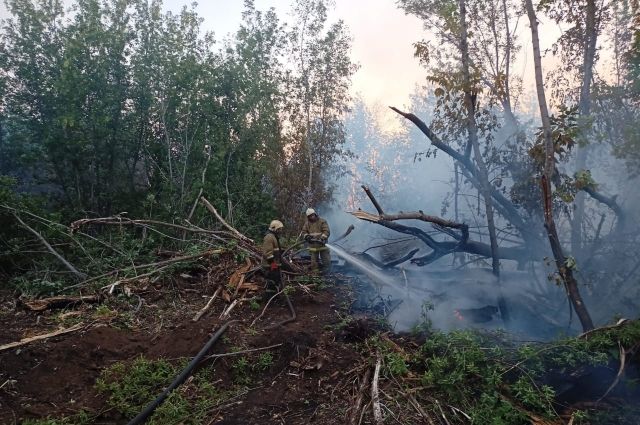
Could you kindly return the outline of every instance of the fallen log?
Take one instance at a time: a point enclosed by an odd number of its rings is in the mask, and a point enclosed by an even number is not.
[[[101,298],[99,295],[88,295],[86,296],[59,296],[41,299],[31,300],[20,300],[20,302],[23,306],[32,311],[43,311],[49,309],[63,308],[73,306],[82,303],[95,303],[100,302]]]
[[[394,260],[384,263],[382,261],[378,260],[369,254],[364,251],[361,255],[369,261],[373,263],[377,266],[382,269],[387,269],[392,268],[407,261],[411,260],[414,256],[419,250],[417,248],[410,251],[410,252],[403,256]]]
[[[372,214],[362,210],[357,210],[349,213],[361,220],[371,222],[401,233],[414,236],[420,240],[432,250],[428,255],[410,259],[412,263],[422,267],[446,255],[456,252],[463,252],[491,258],[491,247],[487,244],[470,240],[468,226],[463,223],[458,223],[438,217],[428,215],[421,211],[413,212],[402,212],[395,214]],[[422,229],[397,223],[398,220],[417,220],[431,223],[436,230],[443,232],[452,237],[454,241],[438,241]],[[506,248],[499,248],[498,253],[499,258],[518,261],[535,260],[530,251],[520,247],[510,247]],[[376,209],[381,208],[370,190],[366,193],[374,205],[378,205]]]

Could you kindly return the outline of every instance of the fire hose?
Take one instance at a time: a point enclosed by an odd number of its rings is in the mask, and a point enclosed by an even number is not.
[[[139,414],[128,423],[128,425],[136,425],[145,423],[148,418],[152,415],[156,408],[160,406],[172,391],[182,384],[192,373],[194,369],[219,338],[228,328],[233,323],[238,321],[236,320],[232,320],[222,325],[191,361],[187,366],[164,391]]]
[[[294,321],[297,319],[297,315],[295,310],[288,296],[284,291],[283,294],[287,303],[291,316],[288,318],[268,327],[264,329],[267,330],[272,330],[278,327],[282,326],[286,324]]]

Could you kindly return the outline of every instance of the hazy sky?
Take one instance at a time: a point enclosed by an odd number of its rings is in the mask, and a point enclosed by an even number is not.
[[[380,101],[385,104],[400,105],[406,101],[416,82],[423,81],[426,74],[413,57],[413,42],[421,39],[423,35],[422,23],[416,18],[407,16],[395,6],[395,0],[336,0],[335,8],[331,13],[330,20],[343,19],[347,25],[353,37],[352,59],[361,65],[353,80],[353,93],[360,92],[368,102]],[[215,31],[217,40],[235,30],[240,22],[243,5],[242,0],[209,0],[199,2],[197,10],[204,19],[205,28]],[[274,7],[281,19],[289,19],[290,0],[255,0],[256,9],[263,10]],[[188,0],[165,0],[165,5],[168,10],[177,11],[183,6],[192,3]]]
[[[408,102],[408,97],[416,84],[421,84],[425,81],[426,73],[413,56],[413,43],[426,37],[421,22],[413,16],[406,16],[395,4],[395,0],[336,0],[335,9],[331,12],[330,19],[334,21],[339,18],[345,21],[353,37],[352,59],[361,66],[353,80],[353,93],[361,93],[367,102],[401,106]],[[228,34],[235,31],[240,23],[243,6],[243,0],[201,0],[196,9],[204,19],[204,29],[215,31],[216,39],[221,40]],[[520,22],[518,28],[524,46],[520,55],[522,59],[516,68],[517,72],[524,76],[527,87],[531,87],[533,81],[532,74],[528,36],[529,30],[528,23],[524,17]],[[256,9],[264,10],[274,6],[281,20],[289,19],[290,0],[255,0]],[[542,49],[548,48],[557,36],[557,28],[552,24],[544,25],[544,18],[540,17],[545,28],[542,32]],[[164,0],[165,9],[177,13],[183,6],[191,4],[192,0]],[[6,11],[1,1],[0,15],[6,18]]]
[[[343,19],[347,25],[353,38],[352,59],[361,66],[353,79],[353,93],[360,93],[367,102],[371,104],[402,106],[408,103],[408,97],[413,92],[415,84],[423,84],[427,74],[414,57],[413,43],[426,37],[421,21],[413,16],[408,16],[396,6],[396,0],[335,0],[335,6],[330,15],[330,20]],[[243,0],[202,0],[197,7],[197,11],[204,19],[204,28],[214,31],[218,40],[237,29],[243,8]],[[534,81],[530,45],[530,30],[526,16],[520,19],[518,26],[518,35],[523,46],[513,71],[524,78],[525,91],[533,92]],[[256,9],[263,10],[273,7],[282,21],[290,19],[289,11],[291,0],[255,0]],[[541,23],[541,46],[543,50],[549,48],[559,35],[559,28],[543,16],[538,16]],[[185,5],[191,4],[191,0],[165,0],[165,9],[178,12]],[[396,120],[398,116],[385,108],[378,117],[386,122]],[[535,108],[535,100],[531,97],[532,104],[525,109]],[[528,103],[529,96],[524,96],[521,102]],[[546,58],[545,68],[553,65]]]

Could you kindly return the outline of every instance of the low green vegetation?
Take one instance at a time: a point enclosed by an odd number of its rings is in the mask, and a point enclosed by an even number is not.
[[[459,422],[450,418],[451,423],[463,423],[507,425],[529,424],[537,420],[557,420],[562,415],[572,415],[574,424],[634,424],[639,412],[637,408],[623,402],[613,410],[581,411],[563,403],[555,389],[559,383],[572,384],[581,376],[589,376],[592,369],[601,368],[613,371],[610,381],[593,383],[602,396],[612,382],[620,360],[619,353],[620,347],[634,348],[640,341],[640,322],[631,322],[609,330],[600,330],[581,338],[570,338],[550,343],[515,343],[500,333],[483,333],[468,331],[457,331],[449,333],[430,331],[421,345],[405,344],[401,347],[383,335],[376,335],[368,339],[362,347],[371,362],[376,362],[372,352],[379,354],[382,364],[382,379],[388,380],[399,386],[399,394],[413,393],[424,409],[440,416],[440,408],[458,412]],[[622,393],[639,385],[638,378],[622,378],[618,385]],[[587,388],[575,388],[581,396],[588,397]],[[639,368],[637,364],[628,367]]]
[[[75,415],[69,417],[57,419],[48,418],[44,419],[28,419],[22,422],[22,425],[88,425],[93,423],[93,418],[86,412],[82,411]]]
[[[159,360],[153,361],[140,357],[129,363],[117,363],[103,371],[96,384],[97,390],[107,396],[107,406],[112,408],[126,418],[133,418],[139,413],[165,389],[179,373],[185,365],[186,360],[174,365],[166,360]],[[169,395],[165,401],[155,412],[148,424],[168,424],[172,423],[195,424],[202,423],[203,418],[216,406],[222,403],[232,395],[233,391],[222,390],[215,385],[212,376],[213,371],[212,367],[205,367],[195,373],[191,379]]]

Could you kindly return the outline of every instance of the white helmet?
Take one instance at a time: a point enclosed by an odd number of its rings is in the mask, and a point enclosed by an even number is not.
[[[312,208],[308,208],[306,211],[306,216],[308,217],[314,214],[316,214],[316,211]]]
[[[269,230],[274,231],[276,231],[283,228],[284,227],[282,222],[278,220],[272,220],[269,226]]]

